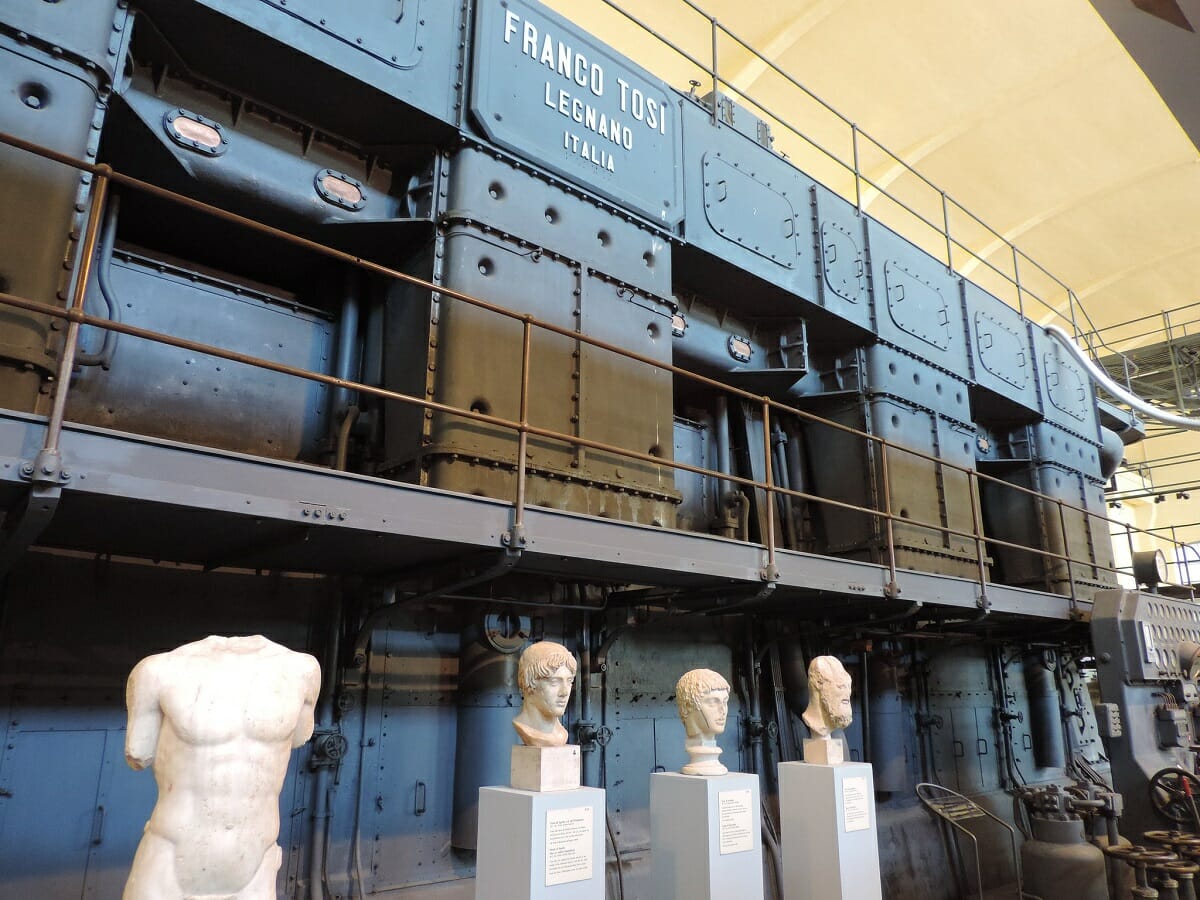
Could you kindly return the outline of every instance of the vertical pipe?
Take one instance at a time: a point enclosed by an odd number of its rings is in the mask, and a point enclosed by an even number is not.
[[[728,398],[722,393],[715,400],[715,420],[717,463],[717,470],[724,475],[731,475],[731,441],[728,408]],[[732,536],[724,525],[728,519],[727,512],[730,487],[729,482],[718,479],[716,483],[714,514],[724,536]]]
[[[93,184],[91,205],[79,256],[79,263],[69,311],[74,314],[82,313],[96,246],[100,232],[100,224],[104,211],[108,187],[109,166],[101,166]],[[70,380],[78,348],[80,325],[78,321],[71,319],[68,323],[56,377],[54,395],[42,452],[58,453]]]
[[[773,429],[776,477],[781,486],[790,489],[791,483],[786,448],[789,439],[777,422]],[[791,549],[799,549],[793,507],[793,498],[788,494],[779,494],[781,520],[783,525],[785,545]]]
[[[519,429],[517,471],[517,487],[514,514],[514,533],[523,527],[524,512],[526,496],[526,461],[528,438],[528,403],[532,324],[532,316],[526,314],[523,318],[523,333],[519,412]]]
[[[581,627],[579,654],[580,692],[580,722],[590,727],[599,727],[592,721],[593,707],[591,693],[592,654],[591,613],[584,612]],[[598,743],[593,739],[585,743],[581,748],[581,759],[582,781],[584,786],[599,787],[599,765],[600,757]]]
[[[765,495],[766,527],[767,565],[769,572],[774,572],[776,561],[776,551],[775,520],[773,507],[774,503],[774,495],[772,479],[772,462],[770,412],[770,401],[768,397],[763,397],[762,402],[765,478],[766,491]]]
[[[862,709],[861,722],[863,747],[862,761],[868,764],[872,763],[872,741],[871,696],[870,692],[871,678],[868,668],[868,652],[864,648],[859,654],[860,678],[859,692]]]
[[[744,615],[744,657],[746,669],[745,679],[749,717],[750,766],[753,773],[765,774],[763,751],[761,708],[754,642],[753,618],[749,615]]]
[[[322,761],[315,766],[314,803],[310,842],[309,897],[313,900],[325,900],[325,862],[329,840],[330,810],[330,778],[333,767]],[[316,729],[326,731],[333,728],[333,698],[339,670],[343,599],[340,589],[333,599],[322,674],[322,687],[316,710]]]
[[[1030,731],[1033,744],[1033,755],[1035,763],[1039,768],[1062,768],[1065,764],[1065,759],[1060,696],[1054,672],[1046,663],[1041,652],[1027,654],[1024,660],[1023,671],[1030,708]]]
[[[876,791],[897,793],[911,790],[905,750],[906,743],[905,730],[906,719],[901,691],[901,675],[898,655],[881,648],[865,659],[865,670],[870,674],[863,688],[864,697],[869,695],[869,706],[863,717],[870,720],[870,732],[864,732],[864,744],[868,746],[874,773]]]
[[[335,377],[347,381],[357,380],[357,364],[358,360],[357,343],[360,314],[359,292],[358,288],[359,274],[356,269],[351,268],[346,274],[344,294],[338,336]],[[344,418],[352,401],[350,388],[340,386],[334,390],[331,421],[337,424]]]
[[[792,490],[807,493],[807,488],[801,444],[803,432],[797,431],[788,440],[784,446],[787,460],[788,485]],[[793,505],[798,507],[800,524],[795,549],[806,549],[809,538],[809,527],[808,523],[809,509],[808,501],[798,498],[792,498]]]

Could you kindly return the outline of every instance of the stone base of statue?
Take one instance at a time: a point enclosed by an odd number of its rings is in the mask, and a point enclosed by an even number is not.
[[[511,763],[511,787],[522,790],[535,791],[560,791],[580,788],[580,745],[569,744],[555,747],[539,747],[516,745],[512,746]]]
[[[826,737],[826,738],[807,739],[803,740],[803,761],[823,765],[837,765],[845,762],[844,751],[844,743],[840,740]]]
[[[605,791],[581,786],[573,790],[531,791],[507,787],[481,787],[479,794],[479,814],[475,900],[605,900]]]
[[[788,900],[878,900],[882,899],[872,767],[864,763],[819,764],[806,761],[782,763],[779,767],[784,895]]]
[[[651,849],[651,888],[647,896],[663,900],[678,898],[690,900],[760,900],[764,897],[762,860],[760,791],[756,774],[731,773],[717,776],[695,776],[672,773],[657,773],[650,775]]]

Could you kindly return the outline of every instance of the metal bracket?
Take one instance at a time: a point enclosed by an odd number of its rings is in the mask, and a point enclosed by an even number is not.
[[[42,449],[32,462],[22,463],[19,477],[30,482],[31,486],[22,504],[11,510],[6,520],[3,535],[0,539],[0,575],[6,574],[13,565],[38,538],[52,520],[61,496],[62,488],[72,477],[72,473],[62,465],[61,453],[56,449]]]
[[[765,582],[771,583],[779,581],[781,577],[778,567],[773,564],[762,567],[759,573],[760,579]]]
[[[72,477],[71,471],[63,466],[61,452],[56,449],[42,449],[32,462],[24,462],[20,468],[20,477],[36,485],[55,486],[70,481]]]
[[[501,544],[510,549],[517,548],[525,548],[527,541],[525,530],[523,525],[512,525],[509,530],[501,535]]]

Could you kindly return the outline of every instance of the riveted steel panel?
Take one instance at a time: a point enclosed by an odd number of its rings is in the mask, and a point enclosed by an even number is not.
[[[89,187],[78,171],[11,146],[0,146],[0,278],[4,291],[39,302],[58,306],[66,295],[72,271],[63,262],[71,256],[87,205]],[[0,129],[73,158],[94,162],[107,104],[101,99],[98,75],[0,36],[0,80],[6,87],[0,94]],[[55,370],[53,351],[57,340],[46,317],[8,307],[0,311],[0,357],[6,373],[0,384],[0,402],[11,408],[33,411],[39,402],[40,374]]]
[[[1017,390],[1023,390],[1029,383],[1031,370],[1024,336],[1018,331],[987,312],[980,310],[975,313],[971,326],[977,338],[977,350],[979,362],[986,370]]]
[[[1099,566],[1112,567],[1112,548],[1102,487],[1082,474],[1051,463],[1041,463],[1000,474],[1004,481],[1026,490],[1014,490],[1001,483],[986,480],[982,484],[982,510],[988,534],[1004,541],[1072,557],[1070,577],[1078,594],[1086,597],[1093,587],[1115,584],[1115,576]],[[1066,561],[997,545],[995,551],[1001,579],[1007,584],[1030,587],[1066,595],[1072,592]],[[1056,500],[1085,509],[1087,513],[1058,504]],[[1031,496],[1028,489],[1043,494],[1045,498]]]
[[[969,396],[966,382],[931,366],[910,355],[882,343],[863,349],[865,377],[862,387],[866,394],[890,396],[938,413],[962,425],[970,427],[972,421]]]
[[[679,103],[666,85],[561,17],[526,0],[482,0],[477,5],[470,107],[474,120],[489,139],[667,227],[682,217],[682,188],[679,171]]]
[[[41,43],[53,47],[55,56],[76,65],[99,70],[110,85],[124,60],[124,45],[128,38],[129,12],[127,3],[118,4],[117,0],[50,0],[46,2],[8,3],[4,12],[6,30],[27,35]]]
[[[705,154],[702,165],[704,181],[704,208],[706,217],[713,230],[726,239],[788,268],[794,268],[796,261],[796,213],[786,196],[715,152]]]
[[[470,147],[456,152],[451,161],[445,219],[468,219],[523,238],[541,248],[556,251],[606,274],[661,297],[669,297],[672,289],[671,251],[660,232],[614,213],[549,181],[547,177],[506,160]]]
[[[969,372],[958,276],[947,273],[946,266],[874,220],[867,219],[867,228],[871,278],[875,302],[874,317],[877,334],[882,339],[960,377],[966,377]]]
[[[898,399],[878,396],[852,400],[817,410],[832,421],[874,434],[900,446],[886,448],[854,435],[815,422],[805,427],[813,475],[813,491],[823,497],[878,511],[885,508],[884,490],[890,491],[892,512],[899,517],[893,524],[899,566],[971,578],[978,576],[975,541],[959,534],[952,535],[929,526],[944,526],[969,535],[974,529],[974,486],[968,474],[905,451],[905,446],[969,469],[974,467],[973,429]],[[879,562],[886,559],[886,530],[884,521],[876,516],[815,503],[824,543],[820,551]],[[880,453],[887,452],[888,478],[885,488]]]
[[[836,295],[850,303],[858,304],[865,297],[865,259],[854,234],[836,222],[824,221],[820,229],[820,240],[822,271],[826,286]]]
[[[331,3],[314,0],[144,0],[138,3],[175,52],[187,60],[189,73],[247,93],[254,99],[329,132],[356,141],[382,145],[434,139],[448,134],[459,116],[462,81],[461,65],[463,4],[436,0],[363,0],[351,3]]]
[[[1034,329],[1034,345],[1040,377],[1042,412],[1045,419],[1090,441],[1099,443],[1099,419],[1094,388],[1088,376],[1056,339],[1052,338],[1040,329]]]
[[[903,263],[888,261],[884,266],[887,302],[887,308],[893,322],[902,330],[941,350],[947,349],[950,341],[950,308],[947,300],[936,286],[922,278],[918,273],[906,267]]]
[[[388,65],[398,68],[411,68],[419,62],[424,46],[422,42],[426,26],[425,16],[431,0],[357,0],[352,4],[331,4],[323,0],[259,0],[268,6],[336,39],[349,49],[364,53]]]
[[[971,377],[978,386],[989,394],[1032,411],[1039,410],[1035,359],[1029,333],[1029,323],[1014,309],[965,279],[962,283],[962,301],[967,326]]]
[[[871,311],[864,226],[864,219],[850,203],[821,186],[813,186],[810,193],[814,233],[815,250],[819,258],[818,286],[820,305],[833,314],[866,327],[871,327]]]
[[[325,385],[157,343],[122,336],[115,345],[109,369],[83,368],[75,377],[67,403],[68,416],[76,421],[277,458],[314,460],[324,434],[328,389]],[[167,265],[159,260],[126,255],[110,263],[113,291],[121,300],[123,322],[184,337],[314,371],[327,372],[331,369],[332,325],[325,317],[248,288]],[[100,342],[95,329],[87,328],[80,333],[83,346],[94,350]],[[95,283],[89,289],[89,308],[100,303]]]

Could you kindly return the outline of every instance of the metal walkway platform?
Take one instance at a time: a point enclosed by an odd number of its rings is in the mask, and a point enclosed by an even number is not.
[[[213,568],[225,566],[381,576],[478,555],[482,561],[505,549],[513,511],[510,503],[285,462],[67,423],[62,436],[63,468],[70,471],[53,515],[35,542],[41,546],[197,564]],[[765,547],[715,536],[643,526],[540,507],[527,507],[521,571],[631,585],[702,590],[727,586],[734,595],[751,597],[764,584]],[[854,605],[875,600],[882,617],[916,603],[979,610],[980,585],[972,580],[898,570],[899,599],[886,598],[887,567],[779,549],[772,606],[819,601],[824,608],[834,596]],[[45,418],[0,410],[0,509],[17,516],[30,489],[29,467],[43,445]],[[1071,598],[988,583],[989,611],[1064,620],[1071,618]],[[1080,599],[1079,611],[1086,619],[1091,605]]]

